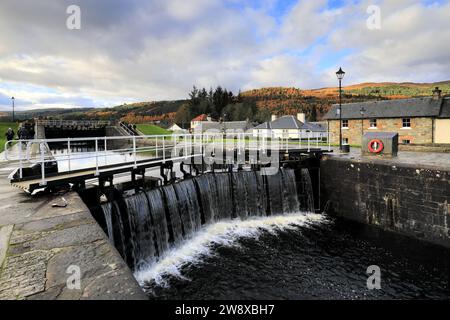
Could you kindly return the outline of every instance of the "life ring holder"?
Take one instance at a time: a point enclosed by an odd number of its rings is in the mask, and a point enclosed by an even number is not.
[[[371,139],[368,144],[368,148],[371,153],[379,153],[383,150],[384,146],[383,142],[381,140],[377,139]],[[376,144],[376,148],[372,147]]]

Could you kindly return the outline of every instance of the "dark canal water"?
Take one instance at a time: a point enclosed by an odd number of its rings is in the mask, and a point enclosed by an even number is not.
[[[153,190],[143,191],[101,205],[98,216],[103,216],[105,232],[133,271],[136,278],[151,299],[449,299],[450,250],[364,225],[327,217],[321,214],[314,214],[312,185],[308,169],[303,168],[297,173],[291,169],[280,169],[277,174],[264,176],[260,172],[248,171],[204,174]],[[369,290],[367,268],[375,265],[380,269],[381,288]]]
[[[278,222],[274,216],[252,222],[246,221],[226,224],[207,230],[180,248],[169,253],[166,258],[151,268],[136,274],[151,299],[449,299],[450,252],[446,249],[356,223],[325,217],[319,220],[315,214],[312,221],[306,221],[294,215]],[[381,271],[381,289],[368,290],[366,268],[371,265],[378,265]]]

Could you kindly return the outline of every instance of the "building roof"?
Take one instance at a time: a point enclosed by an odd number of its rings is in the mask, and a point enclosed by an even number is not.
[[[206,114],[202,114],[200,115],[199,115],[191,120],[192,121],[206,121],[208,117]]]
[[[302,129],[304,125],[304,123],[298,120],[295,116],[289,115],[287,116],[283,116],[273,121],[263,123],[255,127],[254,129]]]
[[[327,130],[327,123],[325,122],[305,122],[302,129],[304,129],[309,130],[315,132],[326,132]]]
[[[241,130],[245,131],[253,126],[247,121],[228,121],[226,122],[203,122],[199,125],[199,129],[201,129],[201,131],[212,130],[218,130],[222,131],[227,130]]]
[[[413,98],[407,99],[387,100],[342,104],[342,119],[381,118],[421,117],[439,117],[441,106],[443,99],[434,99],[431,97],[424,97],[422,98]],[[329,112],[325,115],[324,119],[328,120],[339,119],[339,115],[337,112],[339,105],[333,105]],[[365,110],[362,116],[361,114],[361,109],[363,106]]]
[[[171,125],[167,127],[167,129],[171,129],[176,126],[177,127],[176,130],[182,131],[186,131],[186,129],[185,129],[180,125],[176,123],[172,123]]]
[[[159,124],[159,126],[165,129],[168,129],[175,125],[180,126],[178,127],[183,128],[183,125],[180,123],[171,122],[165,121],[161,121]]]
[[[450,97],[445,97],[443,100],[443,101],[439,118],[450,118]]]
[[[296,130],[300,129],[305,130],[309,130],[315,132],[327,132],[327,126],[326,122],[308,122],[304,123],[298,120],[295,116],[290,115],[288,116],[284,116],[277,119],[273,121],[263,123],[252,129],[291,129]]]

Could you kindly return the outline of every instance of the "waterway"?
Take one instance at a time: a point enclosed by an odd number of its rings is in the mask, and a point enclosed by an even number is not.
[[[325,215],[320,218],[300,219],[294,215],[277,225],[273,217],[266,221],[255,222],[252,227],[240,221],[221,234],[211,232],[203,237],[203,241],[192,241],[155,266],[137,274],[137,278],[151,299],[449,299],[450,253],[447,249],[357,223],[331,218]],[[374,265],[380,268],[380,289],[368,289],[367,282],[370,275],[366,272],[368,267]],[[183,260],[183,252],[188,254]]]

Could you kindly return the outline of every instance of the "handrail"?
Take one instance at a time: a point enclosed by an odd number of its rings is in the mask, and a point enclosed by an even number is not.
[[[201,155],[205,158],[207,150],[215,157],[217,151],[223,154],[234,149],[241,155],[243,149],[252,152],[261,152],[263,156],[268,156],[267,150],[283,150],[287,151],[297,148],[301,149],[304,142],[309,153],[313,142],[318,148],[320,143],[328,143],[328,151],[331,151],[330,139],[324,140],[322,136],[313,137],[310,131],[306,136],[299,130],[296,140],[292,138],[292,134],[283,137],[274,137],[273,135],[238,132],[228,132],[212,131],[204,133],[185,133],[158,135],[141,135],[97,137],[37,139],[12,140],[5,143],[5,159],[9,161],[19,160],[18,172],[21,179],[24,167],[26,163],[41,165],[41,184],[46,185],[45,163],[67,161],[68,168],[67,173],[75,170],[72,163],[76,160],[92,159],[95,169],[95,174],[99,175],[102,167],[109,166],[107,159],[113,155],[128,155],[133,167],[137,169],[138,156],[142,156],[149,160],[159,158],[164,162],[182,158],[186,159],[194,155]],[[49,153],[46,145],[60,142],[65,153]],[[93,151],[77,150],[77,146],[81,142],[92,146]],[[19,151],[17,157],[11,152],[11,146],[16,143]],[[38,146],[37,153],[32,155],[31,150],[34,145]]]
[[[119,122],[120,127],[124,129],[128,134],[133,135],[133,136],[138,135],[137,132],[136,132],[128,127],[125,123],[121,122]]]
[[[50,120],[52,119],[46,120],[38,119],[34,122],[38,125],[104,125],[108,126],[112,124],[112,122],[108,120]]]

